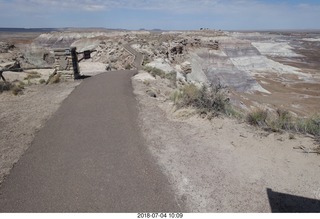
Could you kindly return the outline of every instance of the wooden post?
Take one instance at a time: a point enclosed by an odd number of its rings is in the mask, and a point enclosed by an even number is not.
[[[78,58],[76,50],[76,47],[71,47],[71,53],[73,66],[74,78],[75,79],[79,79],[81,78],[79,69]]]
[[[2,76],[3,72],[4,71],[0,70],[0,76],[5,83],[6,81],[3,75]]]

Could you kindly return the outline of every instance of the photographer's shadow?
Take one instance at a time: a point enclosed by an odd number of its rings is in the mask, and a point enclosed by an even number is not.
[[[271,209],[273,213],[282,213],[280,212],[287,213],[320,213],[320,200],[307,198],[283,193],[276,192],[271,189],[267,188],[267,193]]]

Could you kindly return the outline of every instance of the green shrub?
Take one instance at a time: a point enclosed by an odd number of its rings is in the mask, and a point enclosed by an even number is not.
[[[175,106],[176,105],[180,104],[178,103],[179,101],[182,97],[182,93],[181,89],[179,90],[175,90],[170,96],[170,100],[174,102]]]
[[[201,114],[209,114],[214,115],[222,113],[227,114],[227,110],[230,105],[229,100],[226,96],[222,87],[211,85],[207,86],[203,86],[200,88],[193,84],[183,86],[179,91],[174,92],[171,97],[174,101],[176,106],[179,108],[188,107],[192,107],[196,109]]]
[[[193,102],[198,98],[199,98],[200,94],[199,95],[200,91],[199,89],[196,85],[192,84],[189,84],[184,86],[177,91],[174,92],[174,96],[173,98],[174,102],[178,108],[193,106]]]
[[[265,126],[267,125],[266,121],[268,116],[268,112],[265,110],[259,109],[249,113],[247,116],[247,121],[250,125],[259,126]]]
[[[271,119],[266,110],[259,110],[252,112],[247,115],[247,122],[252,125],[257,126],[262,126],[269,130],[276,132],[279,132],[283,130],[297,133],[308,134],[315,136],[315,139],[320,141],[320,115],[316,115],[309,118],[300,118],[298,119],[293,117],[290,112],[286,110],[282,110],[278,109],[276,112],[277,116]],[[291,135],[290,139],[293,139],[295,137]]]
[[[277,121],[277,124],[280,129],[289,130],[291,130],[293,126],[293,118],[289,111],[285,110],[278,109],[276,112],[278,117],[276,121]]]
[[[268,119],[267,122],[269,124],[267,124],[272,131],[278,132],[282,130],[291,131],[289,130],[294,130],[294,120],[290,112],[286,110],[278,109],[276,112],[276,117],[271,119]]]
[[[148,57],[146,56],[145,55],[143,61],[142,66],[148,65],[146,64],[150,63],[150,61]]]
[[[175,88],[176,88],[177,77],[177,73],[178,72],[174,71],[169,72],[171,73],[165,74],[165,78],[169,80],[170,82],[170,87]]]
[[[245,118],[244,114],[241,112],[235,109],[231,104],[227,104],[226,107],[225,112],[226,110],[226,115],[231,116],[229,117],[233,117],[240,120],[244,120]]]
[[[147,66],[146,67],[145,65],[144,70],[148,72],[154,77],[158,76],[162,78],[165,78],[166,74],[163,70],[153,67]]]

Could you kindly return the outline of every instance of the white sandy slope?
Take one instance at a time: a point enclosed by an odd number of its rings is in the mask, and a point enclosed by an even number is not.
[[[320,38],[303,38],[302,40],[304,41],[315,42],[320,42]]]
[[[278,57],[303,57],[303,56],[298,54],[293,51],[294,48],[291,46],[286,42],[252,42],[252,45],[257,48],[259,52],[263,55]]]
[[[256,73],[262,73],[273,72],[279,74],[293,74],[303,76],[307,76],[307,74],[300,72],[300,69],[291,66],[285,65],[267,58],[268,57],[262,56],[255,56],[247,57],[246,56],[242,57],[230,58],[230,59],[235,66],[240,70],[246,71],[247,72],[252,75]]]

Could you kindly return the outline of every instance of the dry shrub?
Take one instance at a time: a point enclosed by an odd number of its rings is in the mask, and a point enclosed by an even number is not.
[[[203,86],[200,88],[193,84],[189,84],[184,86],[178,91],[174,92],[171,97],[177,107],[177,108],[192,107],[196,109],[201,114],[206,114],[210,116],[220,114],[228,114],[228,109],[230,105],[229,100],[226,96],[224,88],[220,85],[215,85]]]
[[[49,80],[48,78],[47,84],[55,84],[60,82],[61,80],[61,74],[59,73],[55,73],[51,75],[50,74]]]
[[[275,118],[268,118],[267,123],[268,127],[272,129],[271,130],[275,132],[279,132],[282,130],[290,131],[294,129],[294,119],[290,112],[286,110],[281,109],[277,109]]]
[[[40,79],[39,82],[41,84],[45,84],[46,82],[46,80],[44,79]]]
[[[15,95],[22,94],[23,92],[21,87],[17,85],[14,85],[11,89],[12,93]]]
[[[11,83],[12,82],[2,82],[1,80],[0,85],[0,93],[2,93],[4,91],[10,91],[15,95],[21,94],[24,92],[22,92],[24,88],[24,83],[20,81],[16,81]]]
[[[266,126],[267,124],[266,120],[267,122],[268,112],[265,110],[260,109],[253,111],[248,114],[246,119],[247,121],[250,125],[259,126]]]
[[[320,142],[320,115],[315,115],[308,118],[297,118],[293,117],[289,111],[280,109],[276,110],[276,117],[272,119],[266,110],[259,109],[248,114],[247,117],[247,122],[252,125],[264,127],[266,130],[270,130],[276,132],[281,132],[282,130],[289,131],[295,133],[309,134],[314,136],[316,141]],[[293,134],[290,139],[294,138]]]
[[[300,119],[296,122],[296,126],[295,126],[297,131],[302,133],[314,135],[315,137],[320,138],[320,115],[314,115],[309,118],[305,119]]]
[[[7,91],[11,90],[11,89],[13,85],[9,82],[0,81],[0,93],[4,92],[2,91]]]

